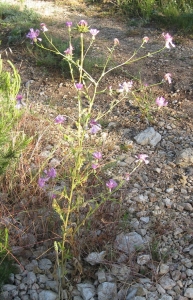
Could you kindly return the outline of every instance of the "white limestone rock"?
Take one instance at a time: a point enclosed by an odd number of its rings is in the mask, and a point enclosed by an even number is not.
[[[138,144],[143,145],[147,145],[149,144],[154,147],[161,141],[161,135],[157,132],[155,131],[153,127],[148,127],[148,128],[140,133],[136,136],[134,138]]]

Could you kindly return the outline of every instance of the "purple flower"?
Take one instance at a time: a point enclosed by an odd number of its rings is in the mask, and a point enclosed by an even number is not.
[[[61,124],[65,122],[64,121],[67,119],[62,115],[58,115],[55,119],[55,123],[57,124]]]
[[[77,90],[81,90],[83,88],[83,84],[79,83],[76,83],[75,86],[77,89]]]
[[[117,187],[118,183],[117,185],[117,182],[112,179],[110,179],[106,184],[106,185],[109,189],[110,193],[112,189]]]
[[[51,167],[53,168],[51,168],[47,171],[46,169],[44,172],[48,177],[49,178],[55,178],[57,174],[55,168]]]
[[[84,33],[89,31],[88,26],[88,25],[87,21],[83,20],[82,20],[78,23],[77,28],[77,29],[80,33]]]
[[[87,21],[83,20],[79,21],[78,25],[80,26],[87,27],[88,25]]]
[[[72,22],[71,21],[67,21],[66,24],[66,25],[69,29],[72,25]]]
[[[90,32],[94,41],[95,37],[99,32],[99,30],[95,29],[90,29]]]
[[[26,104],[22,102],[22,100],[23,96],[20,94],[19,93],[16,97],[16,102],[17,102],[15,107],[18,109],[21,109],[23,105],[24,107],[25,105]]]
[[[99,124],[93,119],[91,119],[90,122],[90,126],[97,125]]]
[[[96,134],[100,129],[101,131],[101,126],[99,123],[98,125],[93,125],[90,129],[90,133],[92,134]]]
[[[98,160],[101,160],[102,158],[102,153],[100,152],[94,152],[93,155],[94,158]]]
[[[37,40],[41,41],[43,39],[39,38],[38,37],[40,33],[41,32],[37,29],[36,28],[35,32],[33,28],[30,28],[30,30],[28,34],[25,36],[30,39],[31,39],[31,44],[33,44],[33,42],[37,42]]]
[[[165,42],[165,47],[169,49],[172,48],[169,46],[175,47],[175,46],[172,41],[173,39],[173,37],[168,33],[164,34],[166,33],[162,33],[163,38],[164,36]]]
[[[101,131],[101,125],[97,123],[94,119],[91,119],[90,124],[91,128],[90,129],[90,133],[92,134],[96,134],[100,129]]]
[[[168,82],[170,85],[172,81],[171,77],[171,73],[166,73],[164,77],[165,80],[168,81]]]
[[[140,154],[134,157],[138,158],[137,159],[136,162],[141,162],[139,163],[144,162],[146,164],[150,163],[149,162],[149,160],[147,160],[148,155],[144,154]]]
[[[114,38],[114,46],[116,46],[120,44],[119,40],[116,38]]]
[[[133,81],[132,80],[128,82],[124,82],[124,83],[119,85],[119,89],[116,91],[119,93],[123,93],[123,92],[127,93],[130,92],[133,85]]]
[[[19,94],[16,96],[16,100],[21,101],[23,97],[21,94]]]
[[[97,164],[93,164],[91,165],[92,169],[97,170],[95,169],[99,168],[99,165]]]
[[[71,46],[73,45],[70,45],[69,48],[68,48],[63,52],[68,56],[72,56],[73,55],[72,51],[75,49]]]
[[[41,26],[41,30],[44,32],[48,31],[48,30],[45,23],[41,23],[40,26]]]
[[[48,178],[41,178],[41,176],[38,180],[38,184],[40,188],[43,188],[45,185],[46,181],[48,181]]]
[[[156,103],[158,106],[160,108],[164,106],[167,106],[168,102],[167,103],[164,97],[159,97],[156,99]]]

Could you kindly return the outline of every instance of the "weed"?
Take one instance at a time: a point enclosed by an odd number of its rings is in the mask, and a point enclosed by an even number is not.
[[[14,261],[10,254],[9,250],[8,239],[8,229],[6,228],[4,229],[0,229],[0,287],[1,289],[2,285],[9,282],[9,277],[11,273],[15,273],[17,270],[16,266],[14,265]]]
[[[77,239],[81,236],[82,228],[90,226],[92,218],[106,203],[110,203],[114,208],[117,204],[116,191],[121,188],[137,168],[143,163],[148,164],[147,154],[141,154],[137,156],[136,165],[134,169],[128,174],[123,175],[119,182],[112,179],[107,180],[108,169],[113,167],[114,162],[105,161],[102,152],[98,150],[93,152],[93,148],[95,149],[102,146],[102,140],[94,144],[91,150],[87,145],[87,138],[95,140],[95,136],[100,134],[102,127],[98,120],[102,119],[120,103],[126,99],[132,93],[133,81],[124,82],[114,91],[111,86],[108,90],[109,95],[112,99],[107,110],[98,113],[94,119],[92,115],[95,101],[98,95],[105,93],[107,89],[101,90],[100,83],[109,73],[121,68],[126,65],[139,60],[136,55],[141,48],[148,42],[149,38],[144,38],[140,47],[129,59],[122,63],[112,66],[111,62],[115,51],[119,44],[118,39],[114,39],[112,47],[108,49],[109,53],[100,70],[97,74],[88,73],[86,66],[86,58],[94,43],[96,36],[99,32],[97,29],[89,29],[87,22],[81,19],[76,28],[80,35],[80,56],[78,60],[76,57],[71,31],[72,31],[72,22],[67,22],[66,25],[68,30],[69,40],[66,50],[62,49],[62,52],[54,45],[53,40],[47,34],[48,29],[45,24],[41,25],[45,42],[39,41],[39,35],[40,31],[31,29],[27,36],[38,49],[49,51],[55,55],[59,56],[68,64],[73,84],[77,94],[77,105],[78,109],[76,119],[69,117],[75,125],[74,132],[66,130],[65,135],[65,139],[69,144],[68,169],[65,173],[65,179],[67,182],[62,192],[56,193],[52,204],[53,208],[57,213],[61,220],[61,241],[55,243],[59,271],[65,276],[66,264],[71,252],[76,253],[76,259],[79,260],[78,256],[79,250],[75,247]],[[39,187],[43,189],[51,188],[50,182],[53,183],[57,173],[55,169],[51,168],[43,171],[38,181]],[[55,123],[61,126],[61,130],[65,129],[66,115],[58,115],[55,119]],[[109,213],[108,218],[113,217],[112,221],[102,220],[110,225],[115,224],[114,217]],[[85,35],[90,33],[90,43],[85,46]],[[169,40],[166,45],[172,44],[172,37],[168,34],[164,38]],[[99,244],[105,238],[101,233],[97,240]],[[86,97],[88,103],[87,107],[83,107],[83,101]],[[65,282],[65,277],[63,277],[64,282],[59,278],[61,287]],[[148,54],[139,59],[145,58]],[[78,70],[78,75],[74,72]],[[162,49],[154,53],[160,52]]]
[[[22,115],[22,114],[16,107],[16,96],[19,90],[20,86],[20,77],[13,64],[8,61],[9,64],[12,69],[12,72],[3,71],[3,63],[0,58],[0,102],[1,106],[0,119],[0,175],[3,175],[12,161],[12,163],[18,158],[20,153],[24,150],[30,141],[30,140],[26,138],[25,134],[21,132],[14,131],[14,128],[18,128],[17,127],[18,122]]]
[[[154,238],[150,246],[150,250],[153,261],[160,262],[161,258],[159,248],[160,248],[159,245],[159,241],[155,239]]]

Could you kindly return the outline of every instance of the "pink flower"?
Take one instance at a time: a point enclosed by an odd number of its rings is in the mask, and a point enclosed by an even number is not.
[[[65,122],[64,121],[67,119],[62,115],[58,115],[55,119],[55,123],[57,124],[61,124]]]
[[[41,23],[40,26],[41,26],[41,30],[44,32],[48,31],[47,27],[46,27],[45,23]]]
[[[117,185],[117,182],[112,179],[110,179],[106,184],[106,185],[109,189],[110,193],[112,189],[117,187],[118,183]]]
[[[17,101],[15,108],[16,106],[16,109],[20,109],[24,106],[26,105],[22,100],[23,96],[20,94],[19,93],[16,97],[16,101]]]
[[[123,92],[127,93],[130,92],[133,85],[133,81],[132,80],[128,82],[124,82],[124,83],[119,85],[119,89],[116,91],[119,93],[123,93]]]
[[[41,32],[37,29],[36,28],[35,32],[33,28],[30,28],[30,30],[28,34],[25,36],[30,39],[31,39],[31,44],[33,44],[33,42],[37,42],[37,40],[41,41],[43,39],[39,38],[38,37],[40,33]]]
[[[159,97],[156,99],[156,103],[158,106],[160,108],[164,106],[167,106],[168,102],[167,103],[164,97]]]
[[[72,22],[71,21],[67,21],[66,24],[66,25],[69,29],[72,25]]]
[[[100,129],[101,131],[101,126],[99,123],[98,125],[93,125],[90,129],[90,133],[92,134],[96,134]]]
[[[119,40],[116,38],[114,38],[114,46],[116,46],[120,44]]]
[[[19,94],[16,96],[16,100],[21,101],[23,97],[21,94]]]
[[[100,152],[94,152],[93,155],[94,158],[98,160],[102,159],[102,153]]]
[[[87,21],[83,20],[79,21],[78,25],[81,26],[88,26],[88,25]]]
[[[46,180],[47,182],[49,178],[39,178],[38,180],[38,184],[40,188],[43,188],[45,186]]]
[[[91,165],[92,169],[97,170],[95,169],[99,168],[99,165],[97,164],[93,164]]]
[[[68,48],[63,52],[68,56],[72,56],[73,55],[72,51],[75,49],[71,46],[73,45],[70,45],[69,48]]]
[[[95,39],[95,37],[99,32],[99,30],[95,29],[90,29],[90,33],[91,33],[93,39]]]
[[[166,43],[165,42],[165,47],[169,49],[172,48],[169,46],[175,47],[175,46],[172,41],[173,39],[173,37],[168,33],[164,34],[166,33],[162,33],[162,35],[165,39]]]
[[[51,167],[53,168],[51,168],[47,171],[46,169],[44,172],[48,177],[49,178],[55,178],[57,174],[55,168]]]
[[[143,42],[146,43],[149,41],[149,37],[145,36],[143,39]]]
[[[75,86],[77,89],[77,90],[81,90],[83,88],[83,84],[79,83],[76,83]]]
[[[77,29],[80,33],[84,33],[89,31],[88,26],[88,25],[87,21],[83,20],[82,20],[78,23],[77,28]]]
[[[168,81],[168,82],[170,85],[172,81],[171,77],[171,73],[166,73],[164,77],[165,80]]]
[[[150,163],[149,162],[149,160],[147,160],[148,155],[144,154],[140,154],[134,157],[138,158],[137,159],[136,162],[144,162],[146,164]]]
[[[90,132],[92,134],[96,134],[100,129],[101,131],[101,125],[97,123],[93,118],[90,122],[90,127],[91,125]]]

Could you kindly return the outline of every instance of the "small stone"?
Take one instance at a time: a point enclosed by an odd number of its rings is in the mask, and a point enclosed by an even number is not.
[[[161,264],[159,268],[159,274],[162,275],[163,275],[169,272],[169,266],[165,264]]]
[[[129,254],[132,252],[136,251],[136,249],[142,248],[144,243],[143,239],[142,238],[138,233],[134,232],[130,232],[128,233],[122,233],[118,235],[117,236],[114,245],[115,248],[119,250]]]
[[[150,218],[148,216],[146,217],[141,217],[140,220],[145,223],[147,223],[145,224],[149,223]]]
[[[176,228],[174,232],[174,234],[175,236],[180,234],[184,231],[180,228]]]
[[[94,286],[92,284],[88,283],[79,283],[81,284],[77,284],[77,288],[80,292],[81,296],[82,296],[83,300],[89,300],[96,295],[96,291]]]
[[[140,133],[136,136],[134,138],[138,144],[142,145],[146,145],[149,144],[154,147],[155,146],[156,146],[159,141],[160,143],[161,137],[161,135],[157,132],[155,131],[153,127],[150,127],[148,128],[142,132]]]
[[[167,276],[163,276],[160,280],[159,283],[163,288],[167,290],[171,290],[176,284],[171,278]]]
[[[97,275],[99,283],[102,283],[106,281],[106,275],[104,270],[99,270],[97,273]]]
[[[44,290],[40,292],[39,295],[39,300],[56,300],[58,298],[58,294],[57,294],[54,292],[46,290]]]
[[[130,273],[131,273],[130,267],[127,266],[123,264],[121,265],[116,264],[112,264],[111,270],[111,274],[115,276],[118,279],[123,281],[127,281],[130,277]]]
[[[37,281],[36,275],[32,272],[28,272],[26,280],[26,283],[29,285],[31,285]]]
[[[118,300],[117,291],[117,287],[116,283],[106,282],[99,284],[97,291],[98,293],[98,300]]]
[[[169,187],[171,188],[166,189],[166,192],[170,194],[174,192],[174,188],[173,187]]]
[[[191,269],[187,269],[186,272],[187,276],[191,277],[192,275],[193,277],[193,270]]]
[[[172,204],[171,200],[169,198],[165,198],[164,200],[163,198],[163,201],[165,204],[167,208],[171,208]]]
[[[8,292],[13,290],[17,288],[17,286],[16,285],[6,284],[4,286],[3,284],[2,290],[4,291],[8,291]]]
[[[150,255],[141,255],[137,257],[137,262],[139,265],[143,265],[147,264],[150,260],[151,259]]]
[[[88,255],[85,259],[85,261],[86,261],[92,265],[99,264],[103,262],[104,260],[105,254],[106,256],[106,251],[103,251],[99,253],[97,252],[93,252]]]
[[[192,263],[190,259],[186,258],[181,260],[182,264],[184,264],[186,268],[191,268],[193,264]]]
[[[39,268],[42,270],[48,270],[52,267],[52,263],[49,259],[45,258],[44,258],[40,260],[39,263]]]
[[[28,292],[30,296],[30,300],[39,300],[39,297],[37,291],[33,290],[31,290]],[[47,300],[48,300],[48,299],[47,298]]]
[[[49,167],[52,168],[52,167],[55,168],[59,165],[60,165],[61,162],[59,162],[61,161],[55,158],[52,158],[50,162],[49,163]]]
[[[162,295],[162,297],[158,299],[161,300],[172,300],[173,298],[171,296],[167,295]]]
[[[193,208],[191,204],[189,203],[184,203],[184,209],[187,211],[191,211],[192,213],[193,209]]]
[[[181,272],[178,270],[174,270],[176,271],[173,271],[171,275],[173,280],[176,281],[178,281],[181,277]]]
[[[50,280],[46,281],[46,288],[47,288],[55,292],[58,292],[58,282]]]
[[[183,167],[187,167],[191,165],[192,163],[193,165],[193,148],[187,148],[183,150],[178,154],[176,161],[176,164]]]
[[[38,274],[37,276],[37,280],[39,284],[44,284],[49,280],[47,276],[44,274]]]
[[[189,298],[192,299],[193,299],[193,288],[187,288],[184,293],[184,296]]]
[[[139,227],[139,220],[138,222],[137,218],[133,218],[130,222],[130,226],[135,229],[138,229]]]
[[[164,290],[160,284],[156,284],[157,291],[161,294],[165,294],[166,293],[165,288]]]

